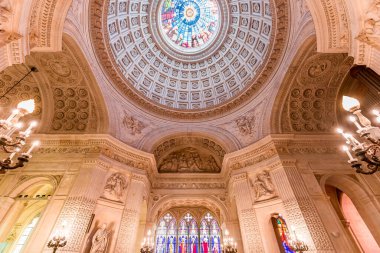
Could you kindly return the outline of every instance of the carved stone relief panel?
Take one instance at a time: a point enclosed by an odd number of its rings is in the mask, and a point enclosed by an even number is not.
[[[261,171],[254,176],[254,178],[250,178],[251,185],[253,188],[255,193],[254,198],[255,202],[266,200],[273,198],[277,196],[275,188],[270,175],[268,171]]]
[[[292,83],[281,117],[282,127],[282,132],[304,132],[308,133],[323,132],[330,132],[337,121],[335,110],[336,106],[336,97],[338,93],[340,85],[353,63],[353,59],[342,54],[314,54],[310,56],[301,64],[300,64],[291,81]]]
[[[223,159],[226,152],[223,147],[218,144],[214,141],[203,137],[197,137],[175,137],[163,142],[156,147],[153,152],[156,158],[158,166],[158,171],[162,173],[220,173]]]
[[[134,136],[136,135],[140,135],[145,128],[146,128],[146,124],[139,120],[135,117],[124,111],[124,115],[122,123],[127,130],[127,133]]]
[[[107,199],[121,202],[123,200],[127,186],[127,180],[126,176],[121,173],[113,173],[107,180],[104,188],[103,197]]]
[[[266,99],[255,106],[255,108],[234,119],[231,122],[218,126],[232,133],[243,145],[243,146],[247,146],[251,144],[259,138],[258,134],[259,134],[258,128],[260,127],[260,123],[262,119],[262,112],[264,111],[264,107],[266,103]]]
[[[197,173],[219,173],[221,170],[221,165],[220,161],[218,162],[212,154],[203,152],[200,150],[192,147],[188,147],[171,153],[160,162],[157,170],[161,173]]]

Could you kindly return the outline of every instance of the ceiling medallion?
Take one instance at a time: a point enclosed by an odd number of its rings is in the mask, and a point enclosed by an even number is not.
[[[159,29],[165,41],[170,46],[179,51],[185,53],[195,53],[200,51],[210,45],[216,38],[220,27],[219,20],[220,15],[219,10],[219,3],[215,0],[162,0],[159,15]]]
[[[237,0],[117,0],[99,1],[93,0],[91,9],[92,39],[100,63],[119,91],[138,104],[144,109],[164,117],[191,120],[214,117],[225,113],[250,100],[272,75],[283,55],[288,33],[288,0],[256,0],[245,2]]]

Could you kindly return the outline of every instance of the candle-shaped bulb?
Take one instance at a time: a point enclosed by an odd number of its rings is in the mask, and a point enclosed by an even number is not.
[[[29,149],[26,154],[29,155],[30,155],[34,148],[40,145],[40,142],[38,141],[34,141],[32,144],[32,145]]]
[[[356,118],[354,116],[350,116],[349,119],[351,122],[356,122]]]
[[[9,123],[13,122],[11,121],[21,112],[17,109],[13,110],[11,115],[7,118],[6,122]]]
[[[352,116],[350,116],[349,119],[352,123],[353,122],[358,129],[358,130],[362,130],[362,128],[358,121],[357,121],[356,117]]]
[[[355,160],[354,159],[348,147],[344,145],[343,147],[342,145],[342,150],[346,153],[350,160],[351,161]]]
[[[372,109],[372,113],[377,116],[380,116],[380,112],[378,110],[374,109],[373,111]]]
[[[33,112],[35,108],[35,104],[34,99],[30,99],[30,100],[23,101],[19,103],[17,107],[18,109],[23,111],[25,113],[23,114],[28,114]]]
[[[359,109],[360,107],[360,102],[356,99],[351,97],[345,96],[343,96],[342,105],[345,111],[350,111],[354,109]]]
[[[225,233],[225,235],[228,236],[229,234],[229,232],[226,228]]]
[[[148,233],[147,233],[149,237],[151,234],[151,230],[148,230]]]
[[[344,133],[343,129],[339,128],[335,130],[338,132],[336,133],[343,134]]]

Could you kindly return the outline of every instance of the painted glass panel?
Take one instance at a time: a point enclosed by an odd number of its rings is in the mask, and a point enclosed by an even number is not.
[[[171,42],[171,44],[179,48],[201,48],[210,44],[216,33],[219,23],[219,9],[217,0],[164,0],[161,9],[161,28],[167,40]]]

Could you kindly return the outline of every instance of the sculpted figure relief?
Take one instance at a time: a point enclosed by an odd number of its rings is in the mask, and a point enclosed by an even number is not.
[[[365,26],[365,33],[369,35],[380,35],[380,0],[374,0],[371,6],[366,15],[366,18],[364,26]]]
[[[201,154],[197,149],[190,147],[181,150],[170,153],[167,157],[163,159],[159,166],[159,172],[168,173],[172,172],[193,173],[199,172],[212,173],[217,173],[221,171],[220,167],[215,159],[212,155],[205,155]]]
[[[268,171],[264,171],[257,174],[255,181],[251,182],[256,194],[255,197],[255,201],[267,200],[276,196],[275,190],[274,186],[272,182]]]
[[[120,173],[113,173],[108,179],[105,187],[103,196],[108,199],[118,201],[122,201],[123,195],[124,195],[124,191],[127,187],[127,183],[126,179],[124,175]]]
[[[250,117],[245,116],[238,118],[235,122],[237,127],[242,135],[245,136],[253,134],[254,130],[255,122],[255,117]]]
[[[131,135],[136,135],[141,134],[142,131],[145,127],[145,125],[140,121],[129,115],[125,112],[124,118],[123,121],[123,125],[129,130]]]
[[[105,223],[103,223],[101,227],[97,230],[92,238],[92,245],[90,251],[90,253],[102,253],[106,252],[106,247],[107,249],[109,231],[107,231],[107,224]]]

